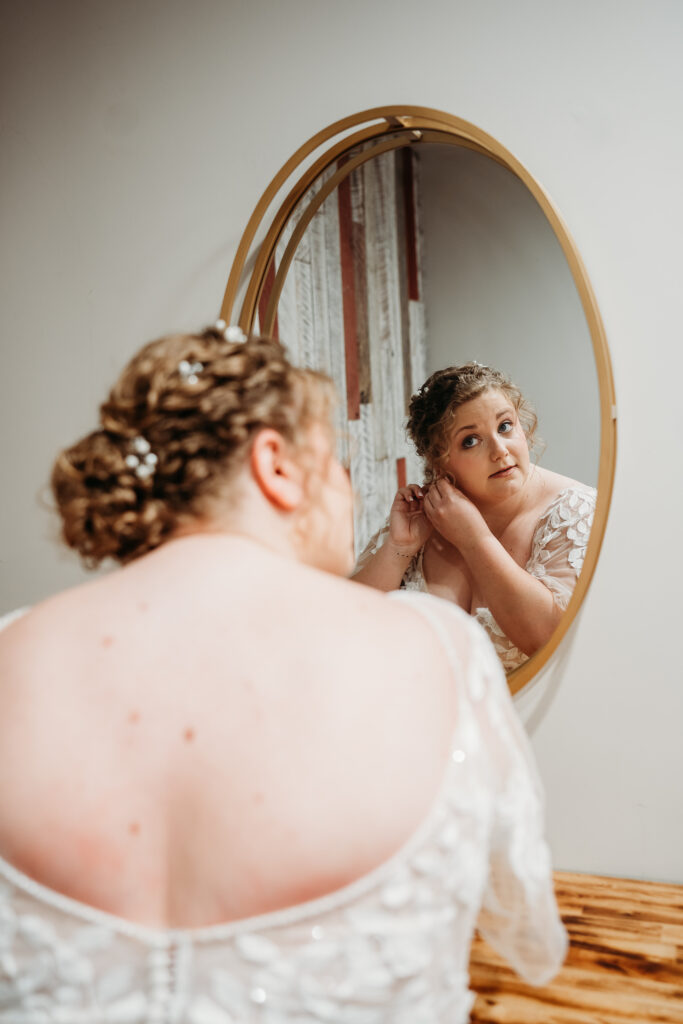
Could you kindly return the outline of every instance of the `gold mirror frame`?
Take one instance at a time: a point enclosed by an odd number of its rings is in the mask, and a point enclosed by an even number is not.
[[[564,253],[582,304],[591,337],[599,387],[601,434],[596,510],[583,568],[566,611],[549,641],[507,679],[512,694],[518,693],[548,661],[570,628],[591,582],[604,537],[612,491],[616,459],[616,408],[611,363],[602,321],[587,273],[566,225],[545,190],[503,145],[473,124],[449,114],[430,108],[414,106],[394,106],[368,109],[335,122],[317,133],[295,152],[273,178],[257,204],[240,241],[225,290],[220,316],[229,324],[248,261],[253,261],[237,323],[247,332],[251,330],[275,248],[294,209],[319,175],[345,154],[364,143],[373,144],[347,160],[317,192],[302,215],[284,253],[268,301],[261,330],[266,335],[273,327],[279,296],[297,244],[315,212],[330,192],[360,164],[390,149],[435,142],[451,144],[475,150],[504,166],[527,187],[544,213]],[[254,248],[254,239],[274,200],[299,168],[315,152],[328,145],[295,182],[273,216],[261,243]]]

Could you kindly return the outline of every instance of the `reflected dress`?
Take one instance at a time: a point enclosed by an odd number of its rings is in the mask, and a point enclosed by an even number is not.
[[[100,911],[44,887],[0,858],[0,1021],[21,1024],[322,1024],[466,1024],[475,997],[468,989],[468,963],[474,925],[528,981],[541,984],[557,971],[566,953],[566,934],[556,911],[548,849],[544,840],[542,796],[526,737],[512,706],[503,672],[483,629],[463,610],[429,595],[395,592],[388,599],[405,603],[428,620],[451,665],[458,717],[440,789],[420,827],[388,861],[344,888],[303,904],[242,920],[195,929],[149,928]],[[451,640],[455,632],[461,636],[457,649]]]
[[[567,607],[582,568],[595,510],[597,494],[596,489],[583,485],[575,485],[562,490],[540,516],[533,534],[530,556],[524,568],[550,590],[557,606],[563,610]],[[485,629],[507,674],[520,666],[529,658],[504,633],[488,608],[475,608],[471,614]],[[412,559],[401,581],[401,589],[428,592],[423,572],[423,547]],[[389,520],[383,527],[374,535],[360,556],[356,568],[360,569],[383,544],[389,534]]]

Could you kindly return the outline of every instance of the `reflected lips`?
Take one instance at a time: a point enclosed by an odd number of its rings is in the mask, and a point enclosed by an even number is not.
[[[506,476],[517,466],[511,465],[493,474],[491,474],[491,478],[501,478]]]

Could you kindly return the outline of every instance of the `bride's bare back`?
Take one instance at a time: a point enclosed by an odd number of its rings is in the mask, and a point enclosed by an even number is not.
[[[115,914],[148,924],[192,927],[251,915],[310,899],[346,884],[388,858],[422,821],[439,786],[455,719],[450,670],[429,626],[411,611],[375,592],[313,569],[240,536],[201,534],[173,541],[122,570],[48,600],[0,634],[0,777],[5,780],[0,828],[0,854],[41,883]]]

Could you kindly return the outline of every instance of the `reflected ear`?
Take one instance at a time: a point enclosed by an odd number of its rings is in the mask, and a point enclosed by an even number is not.
[[[304,479],[304,471],[297,461],[292,457],[290,444],[274,429],[267,428],[260,431],[253,441],[250,457],[250,466],[253,477],[261,491],[271,504],[284,511],[293,511],[301,506],[305,498]]]

